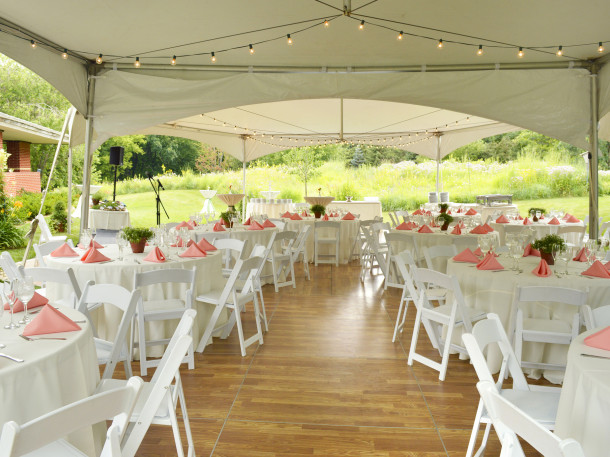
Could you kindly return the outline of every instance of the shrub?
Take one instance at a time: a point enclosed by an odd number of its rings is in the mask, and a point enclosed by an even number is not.
[[[55,231],[60,232],[65,232],[67,225],[67,217],[66,206],[62,201],[58,201],[55,205],[50,221],[51,222],[51,226]]]
[[[24,231],[17,226],[13,218],[0,218],[0,250],[19,248],[24,247],[26,243],[24,235]]]

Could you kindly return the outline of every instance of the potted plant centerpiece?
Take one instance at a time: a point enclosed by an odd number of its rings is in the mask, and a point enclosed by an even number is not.
[[[324,213],[325,215],[325,208],[324,206],[319,204],[316,204],[311,206],[310,211],[315,214],[315,218],[320,218]]]
[[[233,224],[233,218],[237,218],[238,217],[238,213],[236,211],[228,209],[227,211],[223,212],[220,213],[220,217],[224,222],[226,227],[231,228],[232,228]]]
[[[453,222],[454,218],[450,215],[446,213],[443,213],[439,214],[438,218],[443,220],[443,223],[441,227],[441,231],[445,231],[447,230],[450,223]]]
[[[542,208],[533,207],[529,209],[528,212],[531,215],[533,223],[534,222],[538,222],[539,218],[537,216],[537,212],[540,212],[541,216],[545,214],[545,210],[546,209]]]
[[[532,243],[532,247],[540,252],[542,260],[543,259],[550,265],[554,265],[554,254],[562,249],[565,245],[564,240],[559,236],[555,234],[550,234],[540,239],[536,240]]]
[[[98,191],[91,196],[91,198],[93,205],[99,205],[100,201],[102,201],[104,198],[104,193],[100,191]]]
[[[147,240],[153,236],[153,233],[150,229],[142,227],[125,227],[123,231],[125,238],[130,242],[133,253],[143,253]]]
[[[440,213],[442,214],[446,213],[449,207],[449,204],[447,203],[440,203],[439,207],[440,209]]]

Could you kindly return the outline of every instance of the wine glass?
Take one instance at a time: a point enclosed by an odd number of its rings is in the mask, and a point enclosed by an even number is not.
[[[485,235],[479,235],[477,238],[479,247],[484,256],[489,249],[490,249],[489,240],[489,238]]]
[[[117,238],[117,243],[119,251],[119,260],[122,261],[124,260],[124,249],[125,249],[129,246],[129,242],[125,236],[124,232],[122,230],[118,233]]]
[[[536,211],[536,215],[537,219],[540,219],[542,215],[541,211]]]
[[[590,239],[586,241],[585,246],[585,255],[587,259],[587,263],[589,267],[592,265],[596,258],[595,254],[596,250],[596,240],[594,240]]]
[[[5,299],[9,306],[10,312],[10,323],[3,327],[6,329],[12,329],[19,328],[19,325],[13,322],[13,312],[14,306],[17,300],[17,295],[16,291],[17,287],[17,279],[12,281],[8,281],[3,283],[2,293],[3,297],[3,303]]]
[[[520,259],[522,255],[522,251],[521,247],[518,243],[514,243],[510,245],[509,252],[510,257],[513,259],[513,269],[516,273],[514,274],[517,274],[521,272],[519,265],[519,259]]]
[[[35,289],[34,288],[33,278],[30,276],[25,276],[17,281],[17,295],[19,299],[20,299],[24,306],[24,313],[22,319],[17,323],[21,324],[25,324],[31,321],[30,317],[28,315],[28,307],[29,301],[33,298]]]
[[[568,264],[571,259],[572,259],[573,253],[573,248],[569,246],[565,245],[558,250],[556,255],[557,259],[564,262],[564,270],[563,275],[567,276],[569,274],[568,271]]]

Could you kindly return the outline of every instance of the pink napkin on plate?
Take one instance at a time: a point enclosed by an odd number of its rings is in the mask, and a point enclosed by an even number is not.
[[[396,230],[412,230],[412,228],[409,223],[403,222],[402,223],[397,226],[396,225]]]
[[[553,225],[560,225],[560,221],[555,217],[553,217],[548,223],[548,224]]]
[[[50,301],[45,297],[36,292],[35,292],[33,297],[28,303],[28,310],[45,305]],[[18,299],[16,303],[14,304],[13,309],[15,313],[24,311],[24,307],[22,302]],[[8,302],[7,302],[4,306],[5,311],[10,309]],[[12,293],[10,299],[13,299],[14,295]]]
[[[217,222],[213,227],[213,231],[215,232],[219,232],[226,231],[226,230],[221,223],[222,222]]]
[[[483,226],[479,226],[481,225],[475,227],[469,232],[472,234],[487,234],[487,232]]]
[[[570,213],[568,213],[566,212],[562,219],[565,220],[566,220],[571,216]]]
[[[262,225],[255,221],[252,221],[252,222],[248,229],[246,230],[262,230],[264,229]]]
[[[171,247],[185,247],[185,243],[184,242],[182,238],[183,237],[177,237],[179,242],[171,244]],[[188,246],[188,242],[186,245],[187,246]],[[188,240],[191,241],[193,240]]]
[[[274,228],[277,226],[273,223],[268,219],[267,219],[263,222],[262,226],[265,228]]]
[[[89,249],[86,254],[84,259],[81,259],[83,263],[97,263],[101,262],[110,261],[110,258],[107,257],[100,252],[94,247]]]
[[[183,221],[174,228],[177,229],[186,228],[189,230],[193,230],[193,227],[188,223],[184,221]]]
[[[586,247],[583,247],[572,260],[574,261],[585,262],[587,261],[586,251]]]
[[[330,215],[326,214],[322,217],[322,220],[327,221],[329,220],[329,216]]]
[[[475,266],[479,270],[503,270],[504,268],[496,259],[494,255],[489,253]]]
[[[531,244],[529,244],[525,247],[524,252],[522,257],[533,256],[541,257],[540,251],[536,250],[537,249],[532,248]]]
[[[198,247],[203,251],[215,251],[218,249],[217,248],[207,241],[206,238],[202,238],[197,244]]]
[[[191,246],[186,249],[183,253],[179,254],[180,257],[187,258],[192,258],[205,257],[207,256],[206,252],[201,249],[195,242]]]
[[[496,223],[508,223],[510,222],[506,216],[502,214],[499,218],[496,219]]]
[[[78,257],[78,254],[66,243],[65,243],[50,253],[50,256],[55,257]]]
[[[518,220],[524,220],[524,218],[520,215],[518,215]]]
[[[104,248],[104,246],[94,240],[91,240],[88,246],[86,247],[82,244],[80,244],[77,246],[81,249],[88,249],[92,247],[95,247],[96,249],[100,249]]]
[[[163,253],[160,249],[159,247],[155,247],[147,256],[142,259],[145,261],[158,263],[162,263],[166,261],[166,259]]]
[[[344,216],[343,216],[342,220],[355,220],[355,216],[350,212],[349,212]]]
[[[610,273],[602,263],[598,260],[595,260],[591,266],[591,267],[581,273],[581,275],[585,275],[590,276],[610,279]]]
[[[487,233],[493,232],[494,230],[493,228],[486,223],[481,226],[487,231]]]
[[[456,224],[454,228],[451,232],[452,235],[460,235],[462,234],[461,229],[459,224]]]
[[[532,225],[532,223],[529,219],[529,218],[526,217],[523,221],[523,225]]]
[[[80,330],[82,328],[58,310],[47,304],[42,309],[30,323],[26,325],[22,333],[25,336],[31,336],[55,333],[60,333]]]
[[[242,224],[245,225],[250,225],[251,223],[251,218],[249,218]]]
[[[610,351],[610,326],[609,326],[589,336],[584,339],[584,344],[590,347]]]
[[[479,264],[480,260],[469,248],[466,248],[466,249],[455,256],[453,258],[454,261],[461,262],[475,263]]]
[[[565,222],[568,223],[577,223],[582,222],[579,219],[572,215],[569,215],[569,217],[565,219]]]
[[[472,208],[471,208],[464,214],[469,216],[478,214],[477,211]]]
[[[483,256],[482,250],[481,250],[479,246],[474,252],[473,250],[473,254],[480,257]]]
[[[297,214],[295,213],[291,215],[290,219],[293,220],[302,220],[302,218]]]
[[[287,211],[288,212],[286,212],[280,216],[283,218],[291,218],[292,214],[291,213]]]
[[[552,272],[548,265],[548,263],[543,259],[541,259],[537,267],[532,270],[533,274],[539,277],[548,277],[552,275]]]
[[[433,231],[428,226],[424,224],[423,226],[418,229],[418,233],[433,233]]]

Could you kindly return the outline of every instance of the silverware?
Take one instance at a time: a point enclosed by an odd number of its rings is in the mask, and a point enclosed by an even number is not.
[[[596,358],[610,360],[610,356],[595,355],[582,353],[580,355],[582,356]]]
[[[20,337],[28,341],[47,340],[66,340],[66,338],[54,337],[40,337],[32,338],[28,336],[22,335],[24,334],[19,334]]]
[[[3,357],[18,363],[20,363],[24,362],[24,360],[19,358],[13,357],[3,353],[0,353],[0,357]]]

